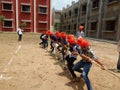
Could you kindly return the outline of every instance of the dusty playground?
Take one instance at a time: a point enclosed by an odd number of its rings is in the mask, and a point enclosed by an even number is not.
[[[27,33],[23,34],[23,40],[20,42],[16,41],[18,37],[16,33],[0,33],[0,90],[87,90],[86,87],[84,80],[80,77],[78,73],[76,73],[80,81],[78,82],[71,82],[69,73],[67,70],[63,70],[62,66],[62,62],[60,60],[56,60],[53,56],[51,56],[49,52],[48,52],[42,48],[40,48],[38,44],[39,42],[39,34],[37,34]],[[102,70],[97,66],[93,64],[93,65],[89,74],[89,77],[93,86],[94,90],[120,90],[120,73],[116,73],[112,71],[116,68],[116,65],[118,57],[118,53],[116,48],[116,44],[88,39],[91,42],[93,50],[95,51],[96,55],[100,57],[100,58],[104,63],[107,69],[108,70]]]

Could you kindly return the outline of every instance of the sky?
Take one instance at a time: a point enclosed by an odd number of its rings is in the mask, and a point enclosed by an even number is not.
[[[62,8],[67,6],[67,4],[70,5],[72,4],[72,1],[73,1],[77,2],[78,0],[52,0],[52,8],[55,8],[55,10],[62,10]]]

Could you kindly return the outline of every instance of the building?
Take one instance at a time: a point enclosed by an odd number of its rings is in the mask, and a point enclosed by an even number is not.
[[[58,31],[59,30],[60,22],[61,14],[61,10],[55,10],[53,7],[52,14],[52,23],[53,29],[54,31]]]
[[[51,25],[50,21],[51,13],[50,15],[51,11],[51,0],[0,0],[0,15],[6,16],[5,17],[3,26],[0,26],[0,31],[6,31],[15,32],[21,23],[24,22],[26,23],[26,27],[24,29],[25,32],[42,32],[47,30],[50,29],[50,23]]]
[[[120,39],[120,0],[80,0],[77,2],[72,2],[72,4],[71,6],[67,6],[67,8],[63,8],[61,18],[61,25],[60,23],[61,30],[65,30],[66,32],[75,34],[78,29],[79,25],[84,25],[85,29],[84,31],[87,37],[98,38],[100,39],[113,40],[115,41]]]

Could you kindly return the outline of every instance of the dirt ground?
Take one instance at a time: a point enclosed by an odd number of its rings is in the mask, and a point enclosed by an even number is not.
[[[80,81],[78,82],[71,82],[70,77],[68,70],[63,70],[61,61],[54,58],[54,56],[51,56],[49,52],[45,50],[38,45],[39,41],[39,34],[25,33],[23,35],[23,40],[20,42],[16,41],[18,37],[16,33],[0,33],[0,90],[87,90],[86,85],[83,79],[81,78],[79,73],[76,73]],[[116,48],[116,44],[109,43],[105,42],[88,39],[91,43],[93,49],[98,57],[102,60],[105,65],[107,69],[108,70],[102,70],[97,66],[93,64],[93,65],[90,72],[89,73],[89,77],[91,81],[94,90],[120,90],[120,73],[113,72],[116,67],[116,65],[118,57],[118,53]],[[81,58],[79,57],[78,61]]]

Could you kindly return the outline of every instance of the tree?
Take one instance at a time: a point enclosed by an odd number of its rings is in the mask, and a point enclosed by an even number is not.
[[[5,16],[1,15],[0,16],[0,21],[2,24],[3,26],[4,22]]]
[[[20,27],[24,28],[28,25],[27,24],[26,22],[22,22],[20,25]]]
[[[60,23],[59,25],[59,23],[55,23],[54,26],[54,30],[58,30],[59,28]]]
[[[1,25],[0,24],[2,30],[2,26],[4,25],[4,21],[5,17],[6,16],[0,15],[0,19]]]

